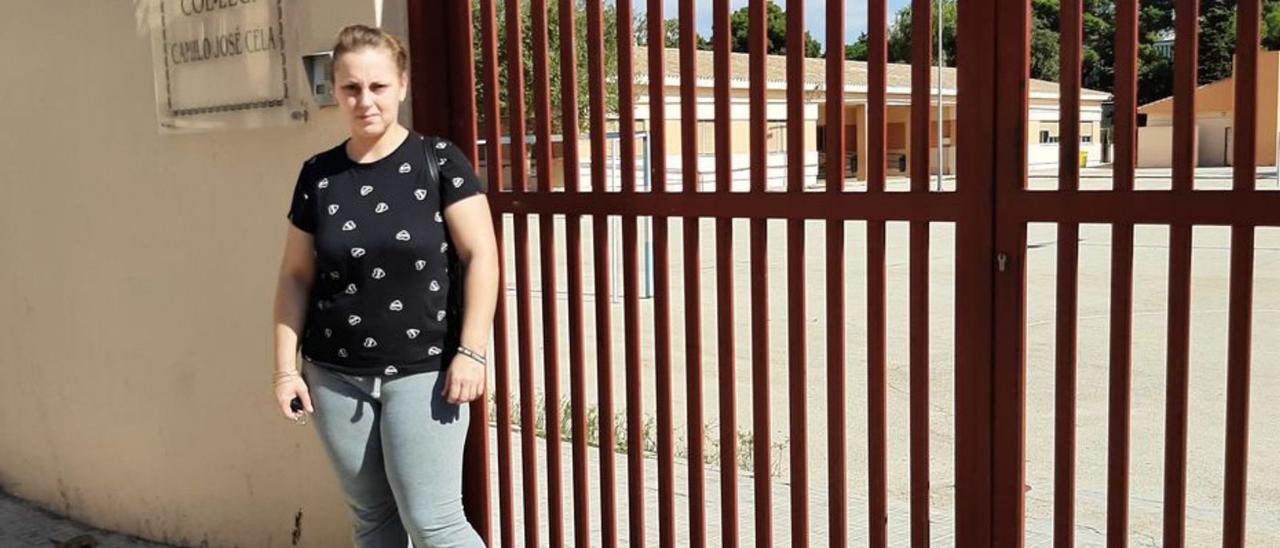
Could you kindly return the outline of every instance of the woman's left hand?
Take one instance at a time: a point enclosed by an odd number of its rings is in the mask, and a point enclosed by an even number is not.
[[[470,402],[483,394],[486,385],[485,376],[485,367],[479,363],[466,356],[459,354],[452,361],[446,373],[444,396],[449,403],[458,404]]]

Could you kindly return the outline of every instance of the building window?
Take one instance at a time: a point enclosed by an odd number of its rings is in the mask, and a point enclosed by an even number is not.
[[[1044,144],[1051,144],[1059,142],[1058,125],[1056,122],[1042,122],[1039,134],[1039,143]]]
[[[1083,143],[1093,143],[1093,122],[1082,122],[1080,129],[1080,141]]]

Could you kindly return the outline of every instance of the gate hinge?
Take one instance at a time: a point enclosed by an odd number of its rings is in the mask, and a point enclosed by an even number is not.
[[[1008,254],[1001,252],[999,252],[996,257],[997,267],[999,272],[1005,272],[1007,267],[1008,259]]]

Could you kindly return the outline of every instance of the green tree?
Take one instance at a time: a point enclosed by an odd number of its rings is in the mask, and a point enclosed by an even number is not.
[[[766,31],[768,45],[767,54],[786,54],[787,23],[785,11],[773,1],[769,0],[767,4]],[[731,49],[736,52],[749,53],[749,7],[744,7],[731,14]],[[806,30],[805,35],[805,57],[821,57],[822,53],[821,44]]]
[[[1280,0],[1267,0],[1264,2],[1262,26],[1262,43],[1265,48],[1271,50],[1280,50]]]

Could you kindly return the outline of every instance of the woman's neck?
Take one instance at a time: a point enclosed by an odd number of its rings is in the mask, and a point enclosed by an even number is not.
[[[379,136],[366,138],[351,135],[346,148],[346,152],[349,158],[360,163],[370,163],[385,157],[394,151],[407,135],[408,130],[396,123]]]

